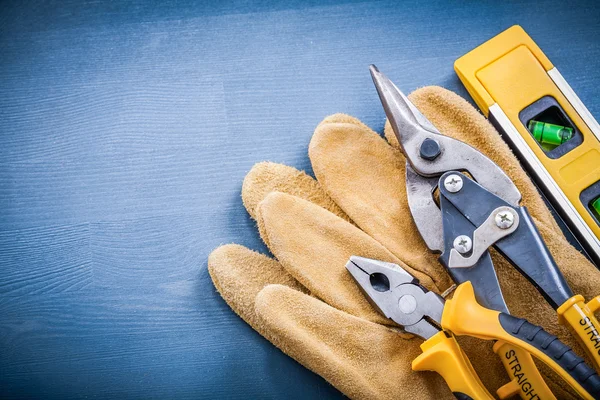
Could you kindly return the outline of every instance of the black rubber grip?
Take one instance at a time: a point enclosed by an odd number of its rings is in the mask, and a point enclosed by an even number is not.
[[[463,393],[459,392],[453,392],[453,394],[456,398],[458,400],[474,400],[469,396]]]
[[[540,327],[532,324],[523,319],[502,313],[499,313],[499,322],[506,332],[538,349],[552,359],[575,380],[595,399],[600,399],[600,378],[594,369],[590,368],[581,357],[577,356],[568,346],[560,341],[556,336],[552,335],[545,331]]]

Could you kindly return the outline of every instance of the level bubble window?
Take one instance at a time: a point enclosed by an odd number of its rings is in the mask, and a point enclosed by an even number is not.
[[[559,158],[582,143],[583,139],[582,135],[563,110],[559,103],[552,96],[545,96],[522,110],[519,116],[520,119],[540,147],[546,154],[550,158],[556,159]]]

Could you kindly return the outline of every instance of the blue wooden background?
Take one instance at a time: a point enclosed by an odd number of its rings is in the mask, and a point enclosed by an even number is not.
[[[341,395],[327,383],[278,351],[234,315],[215,291],[206,270],[206,257],[217,245],[235,242],[266,252],[240,200],[240,186],[245,173],[259,160],[273,160],[311,171],[306,150],[313,128],[326,115],[340,111],[356,115],[379,131],[385,118],[367,69],[374,62],[406,91],[434,83],[468,96],[453,71],[453,60],[513,24],[521,24],[555,63],[595,116],[600,116],[600,13],[595,2],[503,2],[499,1],[365,2],[339,1],[232,1],[207,3],[184,0],[154,1],[66,1],[0,2],[0,398],[335,398]]]

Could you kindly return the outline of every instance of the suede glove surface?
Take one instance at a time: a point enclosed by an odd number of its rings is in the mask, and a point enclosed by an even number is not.
[[[317,180],[289,166],[267,162],[256,164],[245,178],[242,189],[243,202],[250,215],[256,220],[260,235],[275,258],[269,257],[235,244],[220,246],[209,255],[209,272],[218,291],[235,312],[263,336],[287,354],[328,381],[346,395],[355,399],[373,399],[454,398],[441,377],[431,372],[412,372],[411,361],[421,353],[419,346],[424,340],[404,333],[371,306],[344,267],[350,256],[355,255],[396,263],[417,277],[428,289],[441,293],[452,285],[450,278],[420,237],[409,211],[405,187],[405,161],[389,123],[385,129],[385,139],[355,118],[340,113],[327,118],[317,126],[309,146],[309,156]],[[600,287],[600,272],[567,242],[537,191],[507,146],[487,120],[462,98],[442,88],[426,86],[408,97],[442,133],[472,145],[500,165],[521,191],[523,199],[556,261],[574,292],[588,298],[598,294]],[[512,314],[542,326],[570,346],[580,355],[585,354],[565,327],[558,326],[556,314],[532,285],[493,250],[492,255],[504,296]],[[492,394],[509,379],[498,358],[492,351],[492,343],[470,338],[458,338],[481,378]],[[571,397],[569,388],[542,365],[541,370],[558,399]]]

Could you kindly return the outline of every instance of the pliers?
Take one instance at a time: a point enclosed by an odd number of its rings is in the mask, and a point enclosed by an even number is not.
[[[586,305],[582,296],[574,296],[543,241],[526,208],[520,206],[521,194],[507,175],[491,160],[471,146],[442,134],[430,123],[389,79],[371,65],[371,73],[385,111],[406,159],[406,179],[408,204],[417,228],[429,249],[440,254],[439,260],[456,283],[471,282],[477,299],[484,307],[508,314],[508,310],[502,294],[488,248],[494,246],[521,273],[531,282],[557,311],[561,322],[570,325],[596,362],[600,365],[600,326],[593,313],[600,308],[600,295]],[[518,353],[520,362],[538,393],[549,398],[553,396],[537,370],[529,353],[501,341],[493,349],[499,354]],[[512,382],[498,391],[499,396],[506,397],[517,392],[524,398],[531,398],[519,387],[515,376]],[[514,372],[505,357],[501,357],[511,377]],[[435,193],[439,193],[439,201],[435,197]]]
[[[600,399],[600,377],[565,344],[539,327],[507,314],[485,308],[478,304],[470,281],[460,284],[455,291],[452,299],[446,301],[440,296],[420,285],[417,279],[398,265],[377,260],[352,256],[346,267],[368,298],[381,313],[398,324],[406,331],[426,340],[421,345],[422,353],[412,361],[412,369],[416,371],[435,371],[442,376],[458,400],[475,399],[493,399],[479,378],[472,365],[454,337],[466,335],[489,340],[499,340],[533,354],[560,375],[583,399]],[[529,398],[544,398],[530,389]]]

